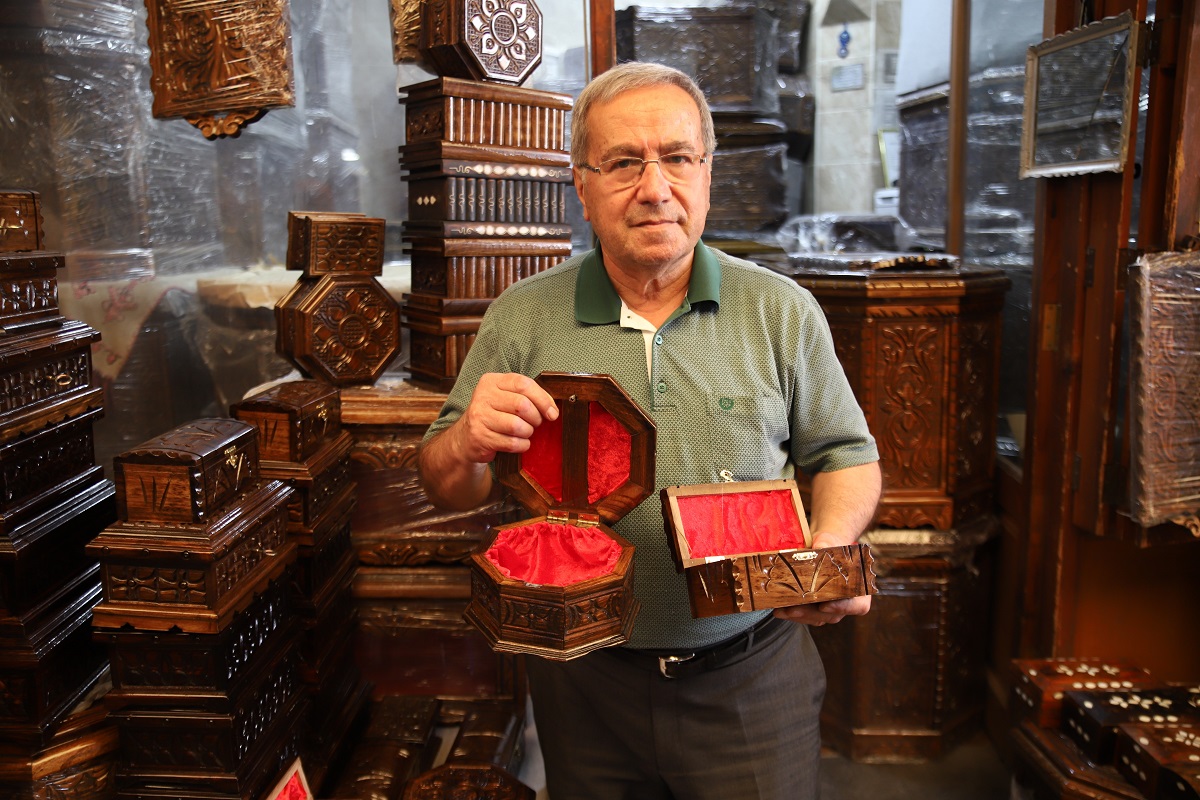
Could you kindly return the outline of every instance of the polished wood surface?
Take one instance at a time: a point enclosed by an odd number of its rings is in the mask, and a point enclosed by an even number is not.
[[[24,190],[0,190],[0,253],[30,252],[42,250],[44,242],[44,219],[41,212],[40,194],[34,191]]]
[[[385,220],[358,213],[330,212],[289,211],[288,217],[287,269],[302,271],[307,278],[339,273],[378,276],[383,275]]]
[[[1012,663],[1013,673],[1011,677],[1012,693],[1010,708],[1013,717],[1018,719],[1029,718],[1039,727],[1058,728],[1061,722],[1063,692],[1072,690],[1119,691],[1160,683],[1143,668],[1128,660],[1109,660],[1093,658],[1015,659]]]
[[[57,253],[18,253],[6,254],[0,253],[0,333],[9,334],[26,328],[62,325],[64,319],[59,312],[57,271],[65,265],[64,255]],[[5,222],[0,218],[0,230]]]
[[[1119,774],[1148,798],[1162,797],[1161,788],[1172,779],[1165,768],[1173,766],[1184,768],[1190,767],[1200,770],[1200,728],[1195,724],[1156,724],[1134,723],[1117,726],[1114,748],[1113,763]]]
[[[341,432],[341,401],[337,388],[323,382],[312,380],[285,381],[237,402],[230,407],[230,416],[257,426],[260,458],[264,460],[286,462],[301,462],[313,455]]]

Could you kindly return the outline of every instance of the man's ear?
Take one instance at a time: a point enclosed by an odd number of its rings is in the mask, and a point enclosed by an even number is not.
[[[573,166],[572,170],[574,186],[583,208],[583,216],[586,221],[590,221],[590,215],[587,200],[585,194],[585,183],[586,179],[582,170]]]

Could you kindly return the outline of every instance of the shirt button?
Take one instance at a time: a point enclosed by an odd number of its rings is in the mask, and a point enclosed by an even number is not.
[[[657,391],[661,394],[667,392],[667,386],[665,382],[659,382],[657,385]]]
[[[656,345],[662,345],[663,343],[663,337],[659,334],[657,335],[656,335],[654,340]]]

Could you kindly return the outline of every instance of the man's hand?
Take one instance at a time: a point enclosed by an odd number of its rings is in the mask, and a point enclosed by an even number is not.
[[[468,510],[476,507],[486,499],[492,488],[491,473],[487,466],[499,452],[521,453],[528,450],[534,430],[544,421],[557,419],[559,412],[554,399],[534,380],[524,375],[507,373],[488,373],[481,377],[466,409],[455,423],[427,442],[420,450],[418,464],[422,486],[430,500],[439,507],[457,510]]]
[[[871,610],[871,595],[865,595],[856,597],[833,600],[817,603],[778,608],[773,611],[777,617],[801,624],[819,626],[840,622],[844,617],[865,615]],[[813,549],[841,546],[854,543],[854,539],[846,541],[849,537],[826,532],[820,532],[813,535]]]
[[[461,458],[469,463],[482,464],[490,463],[498,452],[522,453],[528,450],[534,430],[545,420],[554,421],[560,415],[555,401],[536,381],[524,375],[508,373],[488,373],[481,377],[464,413],[445,434],[454,436],[456,449]]]

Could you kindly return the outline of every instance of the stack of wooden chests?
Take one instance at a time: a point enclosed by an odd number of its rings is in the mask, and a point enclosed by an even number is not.
[[[242,421],[218,417],[185,423],[114,458],[118,519],[88,545],[88,552],[100,561],[104,597],[92,612],[96,638],[109,646],[113,687],[105,699],[120,734],[120,754],[116,771],[117,797],[183,800],[256,797],[299,755],[308,699],[300,684],[297,639],[299,631],[288,588],[298,548],[288,535],[288,510],[294,491],[281,481],[264,479],[260,472],[257,428]]]
[[[399,149],[408,187],[408,218],[402,231],[411,256],[412,291],[404,300],[402,324],[410,330],[410,372],[414,378],[443,391],[451,387],[491,300],[513,283],[563,261],[571,252],[571,227],[567,223],[566,200],[572,177],[566,144],[567,114],[574,100],[568,95],[519,87],[541,60],[541,17],[535,3],[522,4],[522,15],[515,16],[504,7],[467,9],[468,3],[422,3],[420,49],[440,77],[400,89],[406,109],[405,144]],[[462,18],[471,12],[471,25]]]
[[[355,608],[351,589],[358,560],[351,541],[351,514],[356,501],[355,485],[350,476],[351,435],[342,429],[338,389],[313,379],[282,383],[248,397],[231,408],[232,416],[258,427],[262,477],[283,480],[295,490],[288,514],[288,536],[300,547],[293,587],[293,604],[302,629],[300,644],[300,675],[312,705],[301,748],[303,761],[311,786],[320,788],[329,770],[353,743],[351,733],[365,714],[370,692],[354,661]]]
[[[1167,682],[1153,677],[1146,669],[1126,660],[1106,660],[1095,658],[1054,658],[1014,660],[1010,706],[1015,725],[1013,735],[1017,760],[1016,778],[1038,798],[1092,798],[1096,800],[1197,800],[1200,796],[1200,685]]]
[[[64,254],[45,251],[39,195],[26,191],[0,191],[0,796],[98,798],[110,787],[111,756],[116,740],[102,708],[89,704],[89,693],[101,684],[108,665],[102,648],[91,639],[91,609],[101,595],[99,567],[85,552],[85,544],[115,518],[114,490],[94,458],[93,426],[103,413],[103,389],[92,385],[91,345],[100,335],[82,322],[66,320],[59,314],[57,272],[64,264]]]

